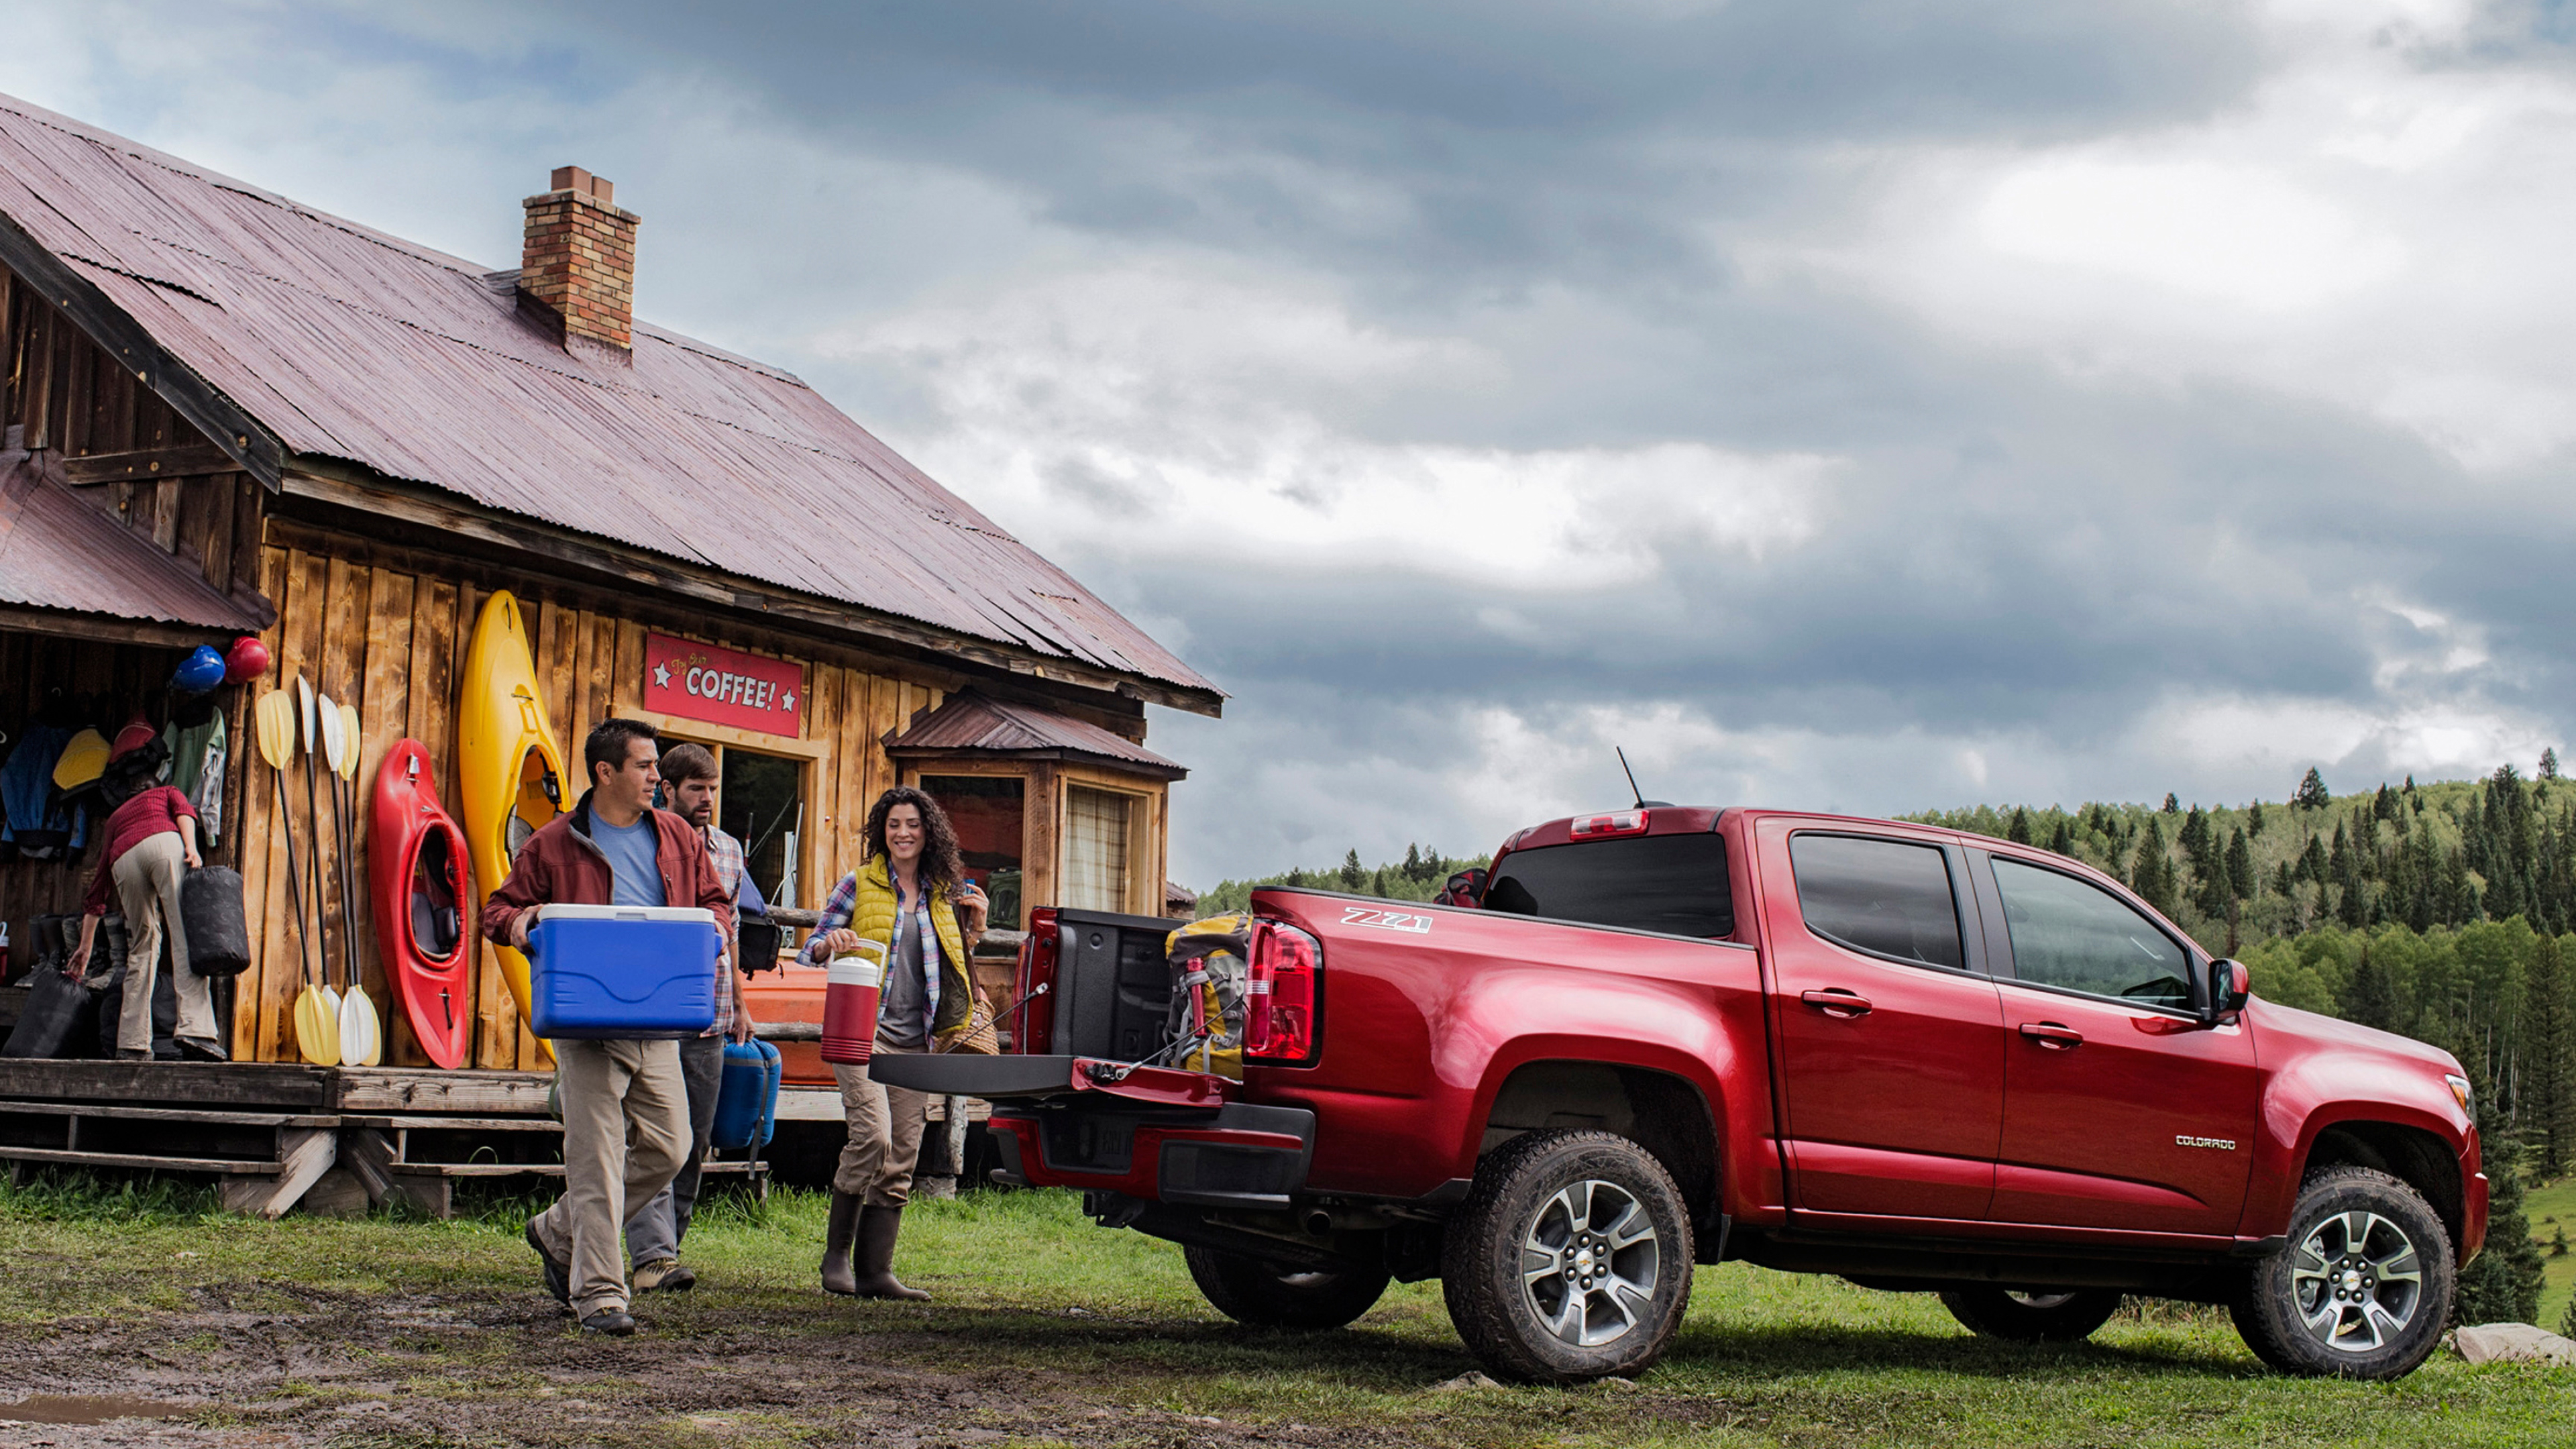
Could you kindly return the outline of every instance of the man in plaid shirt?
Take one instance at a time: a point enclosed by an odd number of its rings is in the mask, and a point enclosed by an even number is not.
[[[717,970],[715,1028],[697,1040],[681,1042],[680,1052],[693,1139],[688,1159],[673,1183],[631,1215],[625,1227],[636,1291],[680,1291],[694,1286],[695,1273],[678,1262],[678,1252],[693,1213],[719,1095],[725,1040],[748,1041],[754,1026],[734,973],[720,964]],[[737,921],[745,911],[764,915],[767,905],[748,869],[743,844],[715,825],[719,772],[713,755],[701,746],[682,742],[662,754],[660,768],[668,807],[700,829],[718,880],[735,898]]]

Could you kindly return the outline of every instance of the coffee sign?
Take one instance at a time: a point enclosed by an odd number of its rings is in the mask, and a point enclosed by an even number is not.
[[[647,634],[643,704],[648,709],[669,715],[789,737],[799,736],[804,675],[800,664],[657,634]]]

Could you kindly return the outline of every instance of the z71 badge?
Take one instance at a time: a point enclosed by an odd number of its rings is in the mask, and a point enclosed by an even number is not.
[[[1430,932],[1434,918],[1430,915],[1400,912],[1355,906],[1345,908],[1342,924],[1365,926],[1420,934]]]

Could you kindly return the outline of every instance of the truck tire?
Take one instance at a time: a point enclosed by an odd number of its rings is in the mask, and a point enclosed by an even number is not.
[[[1979,1335],[2017,1342],[2072,1343],[2082,1341],[2101,1327],[2119,1309],[2124,1296],[2116,1290],[2082,1289],[2047,1291],[2024,1291],[1981,1286],[1942,1291],[1939,1299],[1960,1323]]]
[[[2333,1166],[2309,1174],[2293,1209],[2285,1249],[2253,1265],[2240,1283],[2230,1310],[2246,1344],[2268,1365],[2286,1374],[2381,1380],[2407,1375],[2435,1350],[2450,1313],[2457,1284],[2452,1243],[2441,1220],[2412,1187],[2384,1172],[2355,1166]]]
[[[1469,1349],[1493,1374],[1513,1381],[1568,1383],[1633,1374],[1655,1363],[1682,1321],[1690,1293],[1693,1257],[1692,1227],[1680,1193],[1663,1167],[1636,1142],[1601,1131],[1530,1132],[1507,1143],[1480,1163],[1471,1191],[1446,1232],[1443,1253],[1444,1294],[1453,1322]]]
[[[1309,1330],[1339,1328],[1359,1318],[1382,1297],[1390,1278],[1384,1269],[1307,1270],[1234,1253],[1197,1246],[1184,1246],[1184,1257],[1193,1279],[1210,1304],[1229,1317],[1247,1325]]]

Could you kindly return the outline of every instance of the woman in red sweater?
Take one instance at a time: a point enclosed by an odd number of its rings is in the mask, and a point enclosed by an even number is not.
[[[184,1056],[221,1061],[229,1056],[217,1035],[208,982],[191,968],[180,904],[181,871],[202,866],[196,835],[198,814],[181,791],[162,784],[141,789],[108,816],[99,864],[84,905],[79,942],[66,963],[66,974],[78,976],[86,965],[100,918],[107,912],[112,884],[128,925],[129,949],[117,1039],[119,1060],[152,1059],[152,1004],[163,941],[169,942],[178,1007],[176,1035]],[[119,735],[117,758],[152,742],[149,729],[132,727]]]

